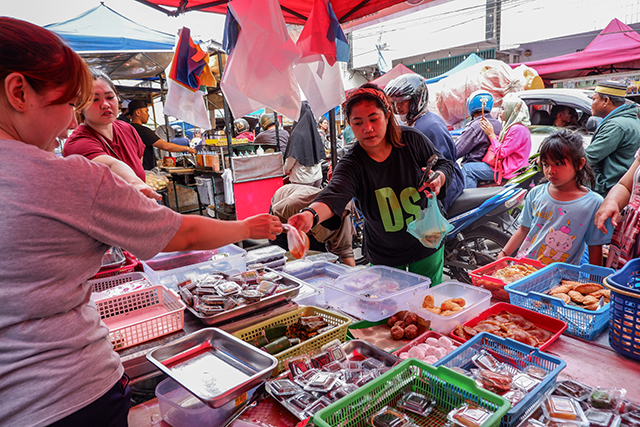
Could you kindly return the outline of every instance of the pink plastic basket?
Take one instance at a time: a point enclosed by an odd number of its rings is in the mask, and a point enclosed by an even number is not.
[[[98,279],[93,279],[87,282],[92,286],[92,292],[101,292],[119,285],[137,280],[145,280],[149,282],[149,284],[153,285],[155,284],[152,280],[147,274],[139,272],[133,272],[129,273],[121,274],[114,276],[110,276]]]
[[[97,301],[96,303],[102,319],[109,330],[109,338],[113,345],[115,350],[121,350],[156,338],[180,330],[184,327],[184,312],[186,307],[178,297],[162,285],[158,285],[122,295]]]
[[[112,269],[108,269],[99,271],[96,275],[92,276],[89,280],[94,280],[134,272],[140,263],[134,256],[127,252],[123,251],[125,258],[124,264],[120,267]]]

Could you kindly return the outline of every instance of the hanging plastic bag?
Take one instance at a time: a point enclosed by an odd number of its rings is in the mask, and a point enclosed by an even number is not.
[[[421,210],[416,220],[410,223],[407,227],[407,231],[421,242],[425,247],[434,249],[439,247],[444,238],[454,227],[442,215],[438,206],[435,194],[431,193],[433,197],[427,199],[427,204],[426,208]]]
[[[287,233],[288,248],[290,252],[294,258],[299,259],[303,258],[307,254],[310,247],[310,241],[308,237],[305,233],[294,227],[288,224],[283,224],[283,227]]]

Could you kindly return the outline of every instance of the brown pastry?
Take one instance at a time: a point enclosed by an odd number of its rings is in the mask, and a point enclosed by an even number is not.
[[[404,338],[407,339],[413,339],[417,337],[418,333],[418,329],[416,325],[412,324],[413,325],[408,325],[404,330]]]
[[[441,311],[440,315],[443,316],[450,316],[456,313],[452,310],[443,310],[445,311]]]
[[[393,325],[400,320],[398,316],[394,314],[388,319],[387,324],[389,327],[393,327]]]
[[[595,311],[599,309],[599,303],[595,302],[597,303],[587,304],[589,305],[584,305],[584,308],[591,311]]]
[[[461,308],[460,305],[459,305],[451,300],[445,300],[441,305],[441,310],[445,311],[450,310],[454,310],[454,308]]]
[[[580,284],[573,287],[573,290],[579,292],[584,295],[603,289],[603,286],[599,284],[595,283],[582,283],[584,284]]]
[[[405,333],[403,328],[402,328],[398,326],[395,326],[391,328],[391,338],[394,340],[399,340],[403,338]]]
[[[424,299],[422,305],[423,309],[424,308],[434,307],[435,303],[434,304],[434,299],[433,295],[426,295]]]
[[[562,300],[565,304],[569,304],[571,300],[571,298],[568,294],[562,293],[558,293],[553,295],[555,297],[562,299]]]
[[[404,329],[406,326],[405,322],[401,320],[397,321],[393,326],[398,326]]]
[[[425,307],[424,309],[428,311],[432,312],[436,314],[441,315],[441,308],[439,307]]]
[[[549,295],[553,295],[559,293],[568,293],[568,291],[572,290],[572,286],[568,285],[561,285],[553,288],[549,291]]]
[[[403,321],[404,319],[405,324],[408,325],[417,324],[418,320],[417,316],[415,313],[411,312],[408,311],[405,315]]]
[[[464,307],[466,304],[466,302],[464,298],[453,298],[451,299],[445,301],[445,302],[449,301],[453,302],[457,304],[461,307]]]
[[[567,292],[567,293],[573,302],[580,304],[582,303],[585,297],[584,295],[576,291],[572,290],[571,290]]]
[[[599,303],[599,299],[593,296],[589,295],[585,296],[582,303],[586,306],[588,305],[597,304]]]
[[[593,292],[587,295],[593,296],[599,300],[602,297],[606,298],[605,299],[605,303],[608,303],[610,299],[610,290],[606,289],[600,289],[600,290]]]

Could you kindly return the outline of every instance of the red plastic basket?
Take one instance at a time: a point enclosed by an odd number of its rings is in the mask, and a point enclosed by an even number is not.
[[[506,303],[497,303],[477,316],[462,324],[465,326],[474,327],[481,321],[486,319],[491,315],[505,311],[522,316],[527,320],[539,327],[553,333],[552,337],[539,347],[540,350],[544,350],[562,334],[567,328],[567,324],[563,321],[514,305]],[[468,341],[456,335],[455,329],[450,332],[451,337],[461,342]]]
[[[483,287],[491,292],[494,298],[508,302],[510,301],[509,294],[504,290],[505,282],[491,276],[496,271],[512,264],[529,265],[540,269],[544,267],[544,264],[536,260],[525,258],[519,258],[505,257],[470,272],[469,274],[472,279],[473,286]]]
[[[94,280],[134,272],[140,263],[134,256],[127,252],[123,251],[125,258],[125,262],[121,267],[110,269],[103,270],[99,271],[96,275],[92,276],[89,280]]]

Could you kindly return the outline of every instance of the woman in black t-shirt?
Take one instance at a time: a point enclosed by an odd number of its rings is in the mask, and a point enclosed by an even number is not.
[[[432,196],[427,192],[419,192],[417,188],[422,174],[422,169],[432,154],[437,154],[439,159],[433,169],[438,174],[430,183],[430,189],[441,199],[445,198],[447,185],[452,180],[453,164],[443,157],[425,135],[411,128],[398,125],[392,112],[390,101],[380,88],[372,84],[366,84],[350,93],[344,106],[346,116],[358,142],[336,167],[329,185],[319,194],[309,208],[290,218],[289,223],[305,232],[310,230],[315,224],[331,219],[335,215],[339,218],[345,206],[353,197],[357,199],[365,217],[363,253],[371,263],[401,268],[430,277],[433,285],[441,283],[444,252],[443,247],[436,249],[426,248],[415,238],[407,232],[407,225],[416,219],[420,210],[426,206],[426,198]]]

